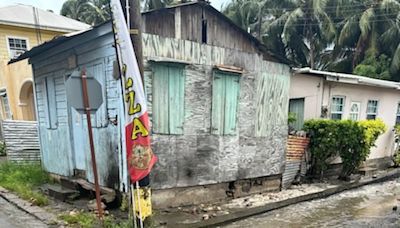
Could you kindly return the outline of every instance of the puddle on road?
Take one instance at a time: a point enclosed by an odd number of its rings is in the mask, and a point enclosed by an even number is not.
[[[271,227],[275,228],[282,227],[372,227],[400,227],[400,201],[396,200],[400,198],[400,181],[390,181],[388,182],[366,186],[362,188],[346,192],[323,199],[306,202],[290,206],[230,224],[224,227],[236,228],[237,227],[253,227],[258,228]],[[399,206],[398,211],[392,211],[395,205]]]

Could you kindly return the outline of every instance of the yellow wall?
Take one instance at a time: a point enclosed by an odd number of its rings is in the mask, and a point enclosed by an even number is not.
[[[32,73],[31,66],[29,65],[27,60],[22,61],[8,65],[7,64],[10,59],[10,56],[8,48],[7,37],[14,37],[27,39],[28,50],[40,43],[34,29],[2,25],[0,25],[0,89],[6,88],[9,104],[13,118],[14,120],[35,120],[34,105],[32,102],[33,97],[22,95],[22,99],[20,99],[21,93],[21,89],[25,82],[29,84],[29,80],[32,80]],[[53,38],[55,36],[61,34],[60,32],[46,31],[40,30],[42,43]],[[3,109],[1,117],[5,116]],[[24,87],[30,89],[30,87],[25,85]]]

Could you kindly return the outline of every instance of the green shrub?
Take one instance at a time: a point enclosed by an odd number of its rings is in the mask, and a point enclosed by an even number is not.
[[[288,114],[288,123],[289,125],[295,122],[296,122],[297,118],[296,113],[290,112]]]
[[[368,156],[370,153],[370,149],[374,146],[376,141],[379,136],[386,131],[386,125],[379,119],[377,120],[354,121],[348,120],[343,120],[339,121],[335,120],[310,120],[305,122],[304,128],[309,134],[311,138],[310,143],[310,151],[312,155],[312,174],[323,176],[323,172],[328,168],[328,159],[333,158],[339,155],[342,160],[343,168],[339,178],[342,179],[347,179],[351,173],[353,173]]]

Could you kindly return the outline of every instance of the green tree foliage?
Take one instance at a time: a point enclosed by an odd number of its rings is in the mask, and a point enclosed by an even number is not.
[[[109,5],[109,0],[67,0],[63,5],[60,14],[67,17],[92,25],[96,25],[105,22],[111,18],[111,11]]]
[[[387,79],[398,80],[395,76],[400,74],[400,5],[399,0],[285,0],[281,1],[233,0],[222,11],[237,24],[247,30],[249,27],[252,34],[261,38],[264,44],[275,54],[290,59],[295,67],[309,66],[315,69],[336,71],[348,73],[361,72],[366,76]],[[387,68],[382,71],[381,67]],[[371,64],[375,66],[365,66]]]
[[[370,56],[366,58],[358,65],[357,65],[353,71],[354,74],[370,77],[375,78],[387,80],[390,80],[391,76],[390,75],[390,59],[385,55],[383,54],[376,58],[374,56]]]
[[[304,129],[309,133],[311,138],[310,143],[310,151],[312,155],[312,173],[315,175],[319,175],[323,176],[323,172],[328,168],[329,160],[334,158],[339,155],[342,161],[343,167],[339,179],[347,179],[360,165],[369,156],[371,148],[376,145],[375,144],[378,137],[386,131],[386,127],[382,120],[371,120],[359,121],[343,120],[339,121],[335,120],[323,120],[310,120],[305,122]]]

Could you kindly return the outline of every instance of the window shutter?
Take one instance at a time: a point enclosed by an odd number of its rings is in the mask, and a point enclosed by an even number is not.
[[[153,81],[153,113],[152,117],[153,123],[153,130],[155,133],[168,134],[169,126],[168,122],[169,118],[169,91],[168,93],[169,87],[169,76],[168,67],[161,65],[155,65],[153,69],[154,70]]]
[[[168,83],[169,91],[169,134],[183,134],[184,112],[184,81],[183,68],[179,67],[170,66],[168,67],[169,77],[169,85]]]
[[[223,134],[224,126],[223,121],[224,123],[225,99],[225,76],[218,72],[215,72],[214,74],[212,92],[212,112],[211,129],[211,133],[219,135]]]
[[[235,135],[236,131],[237,115],[238,100],[239,92],[239,77],[238,75],[230,74],[226,74],[224,75],[225,79],[225,106],[224,127],[224,135]]]

